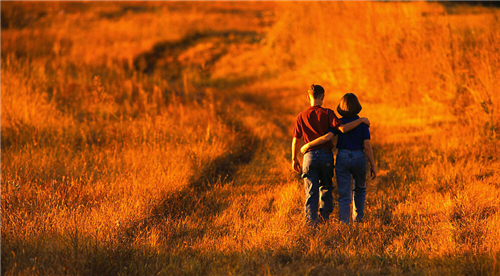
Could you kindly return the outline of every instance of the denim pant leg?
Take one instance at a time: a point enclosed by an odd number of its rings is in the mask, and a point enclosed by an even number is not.
[[[334,169],[334,163],[333,154],[325,153],[321,161],[320,165],[321,169],[320,174],[320,194],[319,209],[320,215],[324,221],[328,221],[329,217],[333,210],[333,190],[332,181]]]
[[[306,221],[313,224],[317,222],[318,203],[319,197],[319,176],[317,171],[316,160],[313,152],[309,152],[304,155],[302,171],[303,171],[302,176],[304,180],[304,186],[306,197],[305,207],[305,211]]]
[[[337,159],[335,169],[337,184],[338,189],[339,193],[338,203],[339,207],[339,218],[341,222],[349,224],[350,210],[351,184],[351,174],[350,170],[351,164],[351,158],[349,158],[349,154],[339,150],[337,155]]]
[[[353,208],[353,212],[352,217],[354,222],[362,222],[364,214],[364,209],[366,193],[366,188],[365,184],[366,182],[366,178],[367,166],[365,153],[362,150],[358,153],[354,154],[352,175],[354,180],[354,185]]]

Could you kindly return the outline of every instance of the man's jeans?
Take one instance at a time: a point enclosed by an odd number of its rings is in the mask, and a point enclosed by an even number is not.
[[[361,222],[364,214],[364,208],[366,189],[365,185],[366,179],[366,173],[367,167],[365,154],[363,150],[353,150],[339,149],[337,153],[337,160],[335,170],[337,183],[339,194],[338,202],[339,206],[339,213],[340,221],[349,224],[351,191],[351,175],[354,181],[353,214],[353,221],[357,222]]]
[[[318,202],[321,218],[326,221],[333,210],[332,183],[334,165],[334,161],[332,152],[324,149],[318,149],[305,153],[303,161],[303,171],[304,185],[306,196],[305,210],[306,220],[308,224],[313,225],[317,223]]]

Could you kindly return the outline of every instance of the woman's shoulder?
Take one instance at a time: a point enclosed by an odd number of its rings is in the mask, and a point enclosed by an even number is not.
[[[354,116],[356,117],[349,117],[351,118],[344,117],[340,118],[341,122],[344,124],[346,124],[356,120],[360,118],[359,116]]]

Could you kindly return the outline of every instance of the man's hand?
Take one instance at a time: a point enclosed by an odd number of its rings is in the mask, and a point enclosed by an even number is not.
[[[363,120],[363,124],[364,123],[369,126],[370,126],[370,120],[369,122],[368,118],[364,117],[360,118]]]
[[[292,142],[292,167],[295,172],[300,173],[301,170],[299,161],[297,155],[298,157],[299,147],[298,149],[299,143],[299,139],[298,139],[295,137],[293,137]]]
[[[295,172],[299,173],[301,172],[301,168],[299,160],[295,158],[296,159],[293,159],[292,163],[292,167]]]
[[[376,177],[377,175],[377,169],[375,168],[373,166],[370,170],[372,178],[373,181]]]

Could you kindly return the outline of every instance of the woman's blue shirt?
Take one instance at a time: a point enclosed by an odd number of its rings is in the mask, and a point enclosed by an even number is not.
[[[360,150],[364,149],[364,140],[370,140],[370,135],[369,126],[363,123],[358,126],[352,130],[346,133],[341,133],[338,129],[330,128],[329,132],[333,132],[336,135],[338,135],[337,148],[339,149]],[[356,116],[352,118],[342,118],[340,119],[344,125],[355,120],[359,118],[359,116]]]

